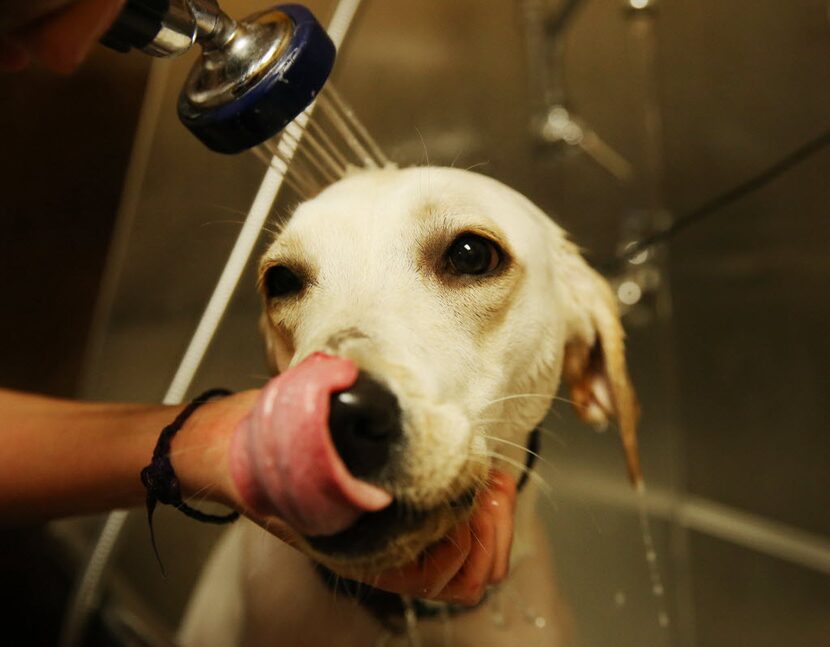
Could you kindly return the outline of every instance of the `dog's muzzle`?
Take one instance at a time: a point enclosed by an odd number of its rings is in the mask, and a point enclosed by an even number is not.
[[[345,358],[315,353],[267,384],[250,414],[237,428],[231,446],[231,471],[236,485],[249,507],[263,516],[277,515],[304,536],[309,545],[319,553],[350,560],[368,558],[383,552],[389,543],[402,535],[425,531],[427,537],[439,536],[454,519],[463,517],[472,507],[475,491],[466,491],[433,509],[419,509],[396,500],[383,486],[393,487],[406,451],[400,403],[392,390]]]
[[[400,437],[400,411],[393,395],[367,376],[361,376],[356,365],[347,359],[316,353],[274,379],[264,388],[253,409],[235,431],[230,450],[231,474],[244,500],[255,511],[265,516],[277,515],[304,536],[311,537],[337,534],[354,524],[362,515],[389,507],[392,502],[391,494],[366,480],[383,469],[395,440]],[[335,433],[329,433],[330,421]]]

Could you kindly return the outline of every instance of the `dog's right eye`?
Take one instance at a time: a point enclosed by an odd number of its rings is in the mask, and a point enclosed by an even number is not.
[[[264,284],[266,293],[269,298],[285,296],[299,292],[303,287],[303,281],[292,270],[285,266],[278,265],[269,268],[266,272],[264,278]]]
[[[499,266],[502,257],[497,245],[490,240],[476,234],[466,233],[456,238],[447,250],[446,255],[448,269],[455,275],[482,275],[493,271]]]

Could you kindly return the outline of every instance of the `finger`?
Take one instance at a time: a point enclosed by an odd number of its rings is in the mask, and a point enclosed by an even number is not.
[[[381,574],[372,581],[373,586],[396,593],[431,599],[435,598],[459,572],[468,558],[474,542],[468,524],[459,524],[440,542],[426,551],[418,560],[400,569],[392,569]]]
[[[494,565],[494,559],[496,546],[495,535],[495,523],[492,513],[485,506],[479,506],[469,522],[470,529],[473,539],[470,552],[464,564],[458,573],[435,599],[469,605],[475,605],[480,601],[490,581]]]
[[[510,475],[500,470],[493,469],[489,474],[488,479],[487,491],[498,491],[505,495],[508,499],[511,507],[515,505],[517,494],[516,482]]]
[[[494,528],[494,565],[491,577],[491,583],[495,584],[500,582],[506,577],[509,567],[509,563],[513,534],[513,507],[508,496],[501,492],[494,491],[485,498],[484,505],[489,506]]]
[[[94,44],[113,23],[124,0],[79,0],[51,15],[35,26],[19,34],[21,42],[44,66],[58,73],[69,73],[75,70],[85,58]]]
[[[493,517],[495,532],[495,561],[491,583],[499,583],[507,576],[513,537],[515,504],[516,500],[516,487],[515,482],[511,477],[499,472],[494,472],[491,476],[491,481],[489,487],[481,496],[481,504],[488,507]]]

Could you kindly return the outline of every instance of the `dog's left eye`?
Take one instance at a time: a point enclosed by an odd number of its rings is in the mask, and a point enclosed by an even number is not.
[[[481,275],[493,271],[499,264],[501,260],[501,252],[494,242],[475,234],[463,234],[455,239],[446,252],[446,256],[448,268],[453,273],[463,275]]]
[[[286,266],[279,265],[271,267],[265,272],[264,279],[264,284],[266,293],[269,298],[284,296],[299,292],[303,287],[303,282],[301,278]]]

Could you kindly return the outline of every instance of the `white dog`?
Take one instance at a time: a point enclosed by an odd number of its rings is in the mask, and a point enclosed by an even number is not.
[[[314,463],[327,440],[308,440],[303,430],[276,448],[283,464],[261,456],[270,450],[244,438],[239,452],[255,496],[269,496],[305,539],[297,552],[248,522],[229,530],[204,572],[180,633],[186,645],[366,645],[395,643],[394,622],[362,602],[328,586],[310,558],[331,568],[370,571],[407,563],[466,516],[491,467],[499,466],[519,477],[527,457],[528,436],[546,415],[563,376],[582,417],[599,425],[616,415],[632,480],[639,481],[635,428],[637,407],[625,367],[622,332],[612,294],[604,280],[589,268],[560,228],[526,198],[492,179],[463,170],[424,167],[355,172],[299,207],[263,256],[260,274],[265,306],[262,322],[270,360],[276,372],[318,371],[315,362],[334,362],[324,370],[331,382],[324,395],[354,384],[344,415],[376,419],[368,434],[338,418],[341,404],[332,404],[331,422],[334,444],[353,477]],[[536,521],[533,481],[518,497],[509,587],[547,618],[546,627],[530,625],[510,604],[498,610],[501,630],[491,620],[497,595],[466,613],[454,613],[450,625],[456,645],[562,645],[563,621]],[[447,625],[438,619],[419,620],[421,644],[445,644]],[[334,499],[326,498],[327,477],[340,487]],[[433,608],[445,616],[449,609],[417,603],[418,614]],[[313,414],[299,412],[300,428]]]

